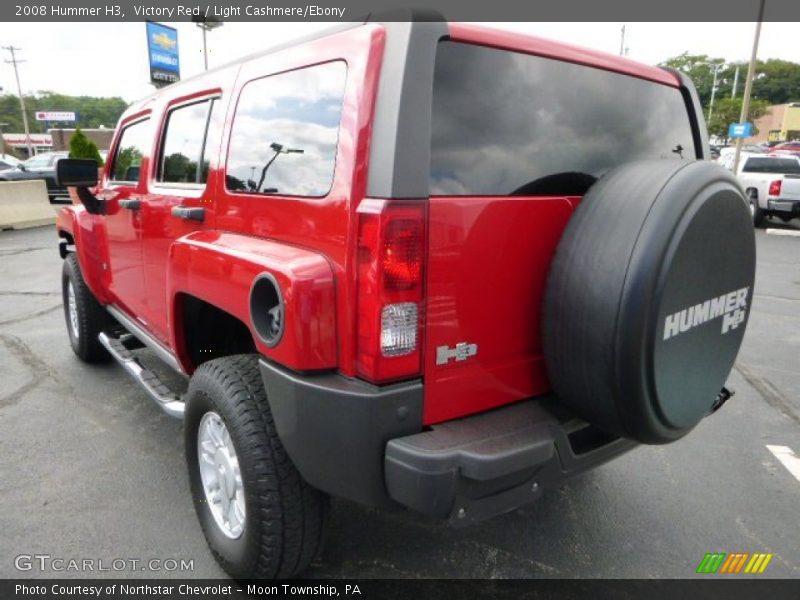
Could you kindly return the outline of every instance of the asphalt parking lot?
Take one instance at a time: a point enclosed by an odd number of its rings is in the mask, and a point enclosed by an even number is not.
[[[788,446],[800,458],[800,237],[773,235],[757,231],[758,260],[757,284],[748,333],[729,383],[737,395],[686,438],[669,446],[640,448],[607,465],[546,493],[538,503],[469,529],[457,530],[408,512],[382,512],[334,500],[326,549],[307,575],[314,577],[606,577],[691,577],[706,552],[767,552],[775,555],[762,577],[800,577],[800,483],[766,446]],[[94,574],[15,569],[15,556],[41,554],[68,559],[174,559],[194,562],[191,572],[125,570],[94,575],[224,577],[207,548],[192,508],[183,458],[181,424],[164,415],[115,364],[89,366],[78,362],[69,348],[61,305],[59,259],[53,227],[0,232],[0,507],[0,577],[90,576]],[[769,226],[800,233],[800,221]]]

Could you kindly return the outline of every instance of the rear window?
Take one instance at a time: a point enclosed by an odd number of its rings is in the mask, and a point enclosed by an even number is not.
[[[683,96],[679,89],[594,68],[528,55],[455,42],[442,42],[438,45],[434,80],[430,187],[431,195],[515,195],[582,194],[595,179],[613,167],[635,159],[696,159],[693,135]]]
[[[743,172],[782,174],[800,174],[800,164],[797,160],[791,159],[763,158],[749,158],[746,162],[743,168]]]

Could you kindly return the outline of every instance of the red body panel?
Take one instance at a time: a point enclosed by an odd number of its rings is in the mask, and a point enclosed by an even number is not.
[[[171,246],[166,275],[166,294],[173,299],[168,320],[175,323],[175,331],[183,331],[179,309],[179,294],[188,293],[224,310],[248,324],[259,352],[278,363],[299,371],[336,368],[335,292],[331,266],[320,254],[289,245],[232,233],[201,231],[184,237]],[[256,277],[263,272],[270,272],[278,282],[283,296],[286,328],[279,344],[271,349],[260,341],[251,323],[249,303],[250,290]],[[181,344],[181,338],[173,333],[170,346],[177,349],[178,358],[187,371],[191,373],[191,365]]]
[[[541,315],[546,276],[553,253],[578,198],[433,197],[429,206],[429,251],[427,269],[427,306],[425,342],[425,388],[424,423],[430,424],[489,409],[549,390],[541,347]],[[445,365],[436,365],[437,347],[462,343],[477,344],[478,354],[464,361],[451,361]]]

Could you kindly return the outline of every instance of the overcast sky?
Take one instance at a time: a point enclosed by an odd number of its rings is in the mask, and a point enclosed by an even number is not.
[[[12,44],[23,48],[18,57],[26,61],[20,65],[21,82],[25,93],[47,90],[76,95],[119,96],[131,101],[150,93],[145,23],[0,23],[0,46]],[[653,64],[685,51],[733,60],[748,60],[754,28],[753,23],[627,23],[626,28],[626,44],[631,59]],[[249,23],[229,22],[209,34],[209,64],[214,66],[328,26],[320,23]],[[536,22],[495,24],[493,25],[590,47],[612,53],[619,53],[621,23],[554,23]],[[800,62],[800,46],[797,42],[798,23],[764,23],[762,30],[759,58],[778,58]],[[178,23],[179,46],[182,78],[186,78],[203,70],[201,31],[190,23]],[[6,92],[17,92],[11,65],[0,62],[0,84]],[[3,50],[3,58],[8,59],[7,52]]]

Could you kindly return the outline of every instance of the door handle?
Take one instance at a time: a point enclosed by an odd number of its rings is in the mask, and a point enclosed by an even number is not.
[[[119,207],[124,208],[131,210],[139,210],[142,202],[138,199],[125,199],[119,201]]]
[[[202,221],[204,220],[205,212],[204,208],[198,207],[182,207],[176,206],[171,209],[172,216],[187,220]]]

